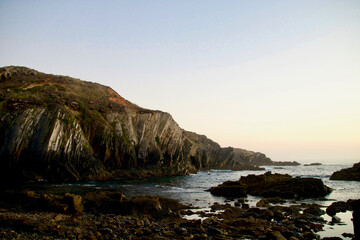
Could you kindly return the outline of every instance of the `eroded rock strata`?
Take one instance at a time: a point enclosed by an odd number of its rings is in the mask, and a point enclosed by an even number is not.
[[[144,177],[170,175],[183,175],[203,169],[258,169],[258,165],[289,164],[296,163],[275,163],[261,153],[231,147],[223,148],[205,136],[183,130],[168,113],[142,108],[126,100],[109,87],[94,83],[82,81],[70,77],[47,74],[23,67],[5,67],[0,69],[0,176],[5,182],[36,180],[43,179],[53,181],[101,180],[110,178],[139,176]]]

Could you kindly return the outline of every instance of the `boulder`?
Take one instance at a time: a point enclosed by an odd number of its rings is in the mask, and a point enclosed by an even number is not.
[[[330,180],[337,180],[356,181],[360,181],[360,162],[355,164],[354,164],[352,168],[343,169],[335,172],[331,175]]]
[[[88,193],[84,196],[84,200],[85,210],[89,212],[97,213],[114,214],[134,216],[145,215],[149,215],[156,218],[167,216],[186,208],[186,206],[180,203],[176,200],[170,199],[164,197],[154,196],[144,196],[134,197],[131,199],[125,199],[125,195],[120,192],[102,191],[97,191]]]
[[[238,182],[239,181],[227,181],[215,187],[210,188],[209,190],[211,193],[212,194],[216,196],[235,197],[246,197],[247,193],[246,192],[246,185],[243,184]]]
[[[83,214],[83,204],[82,197],[76,194],[66,193],[62,196],[63,195],[58,195],[47,193],[42,194],[36,193],[32,191],[27,191],[23,197],[24,204],[23,208],[30,210],[50,212],[66,213],[75,214]]]
[[[209,190],[213,195],[229,197],[233,197],[246,196],[246,194],[257,196],[269,197],[292,198],[307,198],[322,197],[330,193],[332,189],[324,185],[321,179],[311,178],[302,178],[298,177],[294,178],[286,174],[273,174],[269,171],[264,174],[260,175],[250,175],[241,177],[239,181],[227,181],[215,187],[210,188]]]
[[[90,192],[85,195],[84,198],[84,206],[86,210],[86,211],[90,212],[99,213],[120,213],[126,210],[119,208],[124,198],[125,197],[123,193],[119,192],[103,191],[93,191],[95,192]]]
[[[320,216],[326,213],[325,212],[325,211],[320,208],[320,205],[316,204],[312,204],[308,206],[304,211],[304,213],[311,214],[316,216]]]
[[[285,174],[273,174],[270,172],[266,172],[265,174],[259,175],[250,175],[240,178],[239,182],[245,184],[247,187],[247,193],[251,195],[267,197],[295,198],[305,198],[322,197],[330,193],[331,189],[323,184],[322,179],[310,178],[302,178],[298,177],[294,178],[289,175]]]
[[[345,212],[349,210],[351,210],[351,206],[346,202],[342,201],[337,201],[339,202],[334,202],[329,206],[326,209],[326,213],[330,216],[334,216],[339,212]]]

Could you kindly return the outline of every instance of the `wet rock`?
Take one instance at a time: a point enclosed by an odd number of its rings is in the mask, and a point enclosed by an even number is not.
[[[121,213],[126,211],[125,209],[121,209],[121,205],[124,198],[125,197],[123,193],[119,192],[101,191],[96,191],[88,193],[84,196],[84,204],[86,211],[104,213],[117,213],[121,214]]]
[[[84,196],[84,200],[85,210],[96,213],[111,213],[115,214],[136,216],[139,215],[149,215],[157,218],[171,215],[176,213],[183,209],[188,207],[180,203],[176,200],[170,199],[164,197],[152,196],[144,196],[134,197],[131,199],[125,199],[125,195],[119,192],[101,191],[96,191],[87,194]]]
[[[282,204],[286,202],[286,201],[279,197],[273,197],[269,198],[266,198],[267,201],[272,204]]]
[[[215,203],[211,206],[211,210],[213,211],[224,210],[230,207],[230,205],[228,204],[223,204]]]
[[[227,209],[222,213],[218,215],[221,217],[227,219],[232,219],[244,216],[244,210],[240,208],[235,207],[231,207]]]
[[[39,194],[32,191],[26,191],[24,198],[25,203],[24,206],[26,209],[40,211],[47,211],[65,213],[71,213],[82,214],[83,208],[82,197],[78,195],[67,193],[63,196],[51,194]]]
[[[257,208],[258,207],[269,207],[270,205],[268,201],[266,200],[268,199],[262,199],[260,200],[256,203]]]
[[[257,208],[252,207],[252,208],[247,209],[245,215],[244,213],[244,217],[252,216],[261,219],[269,220],[273,219],[274,215],[275,214],[271,211],[267,209],[263,209]]]
[[[335,172],[331,175],[330,180],[337,180],[356,181],[360,181],[360,162],[355,164],[354,164],[352,168],[343,169],[339,171]]]
[[[286,240],[286,238],[278,231],[274,231],[270,233],[270,238],[276,240]]]
[[[256,196],[288,198],[306,198],[321,197],[330,193],[331,189],[323,184],[322,179],[308,178],[302,178],[298,177],[294,178],[286,174],[273,174],[270,172],[260,175],[254,175],[242,176],[239,181],[228,181],[210,189],[210,192],[214,195],[229,197],[244,196],[250,194]]]
[[[323,184],[322,180],[313,178],[302,178],[298,177],[294,178],[289,175],[285,174],[273,174],[270,172],[260,175],[250,175],[240,178],[239,182],[247,186],[247,193],[252,195],[259,196],[270,197],[293,198],[308,198],[325,196],[331,192],[331,189]]]
[[[176,228],[175,231],[175,233],[182,235],[184,235],[188,233],[187,229],[185,228]]]
[[[317,234],[310,232],[305,232],[303,235],[304,238],[307,239],[312,239],[316,240],[320,239],[320,236]]]
[[[351,206],[346,202],[342,201],[338,201],[333,203],[329,206],[326,208],[326,213],[330,216],[334,216],[336,213],[341,212],[346,212],[347,210],[351,210]]]
[[[349,200],[348,202],[352,209],[353,213],[353,221],[354,231],[355,239],[360,239],[360,199],[356,199],[358,200]]]
[[[69,204],[69,211],[67,212],[74,212],[72,213],[82,214],[83,212],[83,207],[82,198],[81,196],[69,193],[65,193],[65,198],[64,196],[65,201]]]
[[[320,205],[315,204],[311,204],[311,205],[307,207],[304,211],[304,213],[306,213],[311,214],[316,216],[320,216],[326,213],[325,212],[325,211],[320,208]]]
[[[191,215],[195,214],[195,212],[189,209],[187,210],[182,210],[181,213],[183,215]]]
[[[243,205],[242,203],[242,209],[248,209],[249,208],[249,204],[244,203]]]
[[[348,233],[343,233],[342,236],[346,238],[350,238],[354,237],[354,234]]]
[[[245,197],[246,195],[246,186],[236,181],[227,181],[215,187],[210,188],[209,190],[211,193],[212,194],[216,196],[235,197]]]
[[[294,236],[292,236],[288,239],[291,240],[300,240]]]
[[[340,218],[336,216],[332,216],[331,222],[334,223],[340,223],[341,221],[341,219]]]

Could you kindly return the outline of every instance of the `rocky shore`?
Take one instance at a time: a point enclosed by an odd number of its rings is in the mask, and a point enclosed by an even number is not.
[[[199,209],[184,205],[175,200],[162,197],[135,197],[128,200],[121,192],[96,191],[87,193],[82,196],[74,194],[55,195],[50,193],[40,193],[32,191],[3,191],[0,206],[0,239],[275,239],[279,240],[288,239],[320,239],[318,234],[327,222],[320,216],[325,213],[318,204],[297,204],[295,200],[289,206],[282,205],[285,201],[280,198],[265,198],[260,200],[255,207],[249,207],[246,199],[237,198],[233,206],[228,203],[212,205],[210,211]],[[354,223],[358,221],[359,207],[359,200],[346,202],[344,207],[342,203],[334,204],[327,209],[334,217],[338,211],[345,210],[354,210]],[[195,215],[198,219],[192,219]]]
[[[353,233],[344,232],[346,236],[354,239],[359,234],[360,206],[360,200],[350,200],[346,202],[335,202],[328,207],[313,203],[297,202],[301,198],[311,198],[324,196],[331,190],[318,179],[296,178],[283,174],[274,174],[268,172],[261,175],[250,175],[242,177],[239,181],[229,181],[211,190],[219,189],[220,193],[227,198],[224,204],[216,202],[207,208],[198,208],[190,204],[183,204],[176,200],[159,196],[136,196],[128,199],[120,190],[93,190],[78,192],[61,192],[55,188],[36,188],[29,185],[25,188],[2,189],[0,201],[0,239],[190,239],[256,239],[295,240],[320,239],[320,234],[327,224],[341,224],[341,220],[336,214],[340,212],[352,211],[355,237]],[[246,194],[260,193],[262,188],[263,198],[252,204],[245,198]],[[331,221],[324,220],[324,214],[330,215]]]

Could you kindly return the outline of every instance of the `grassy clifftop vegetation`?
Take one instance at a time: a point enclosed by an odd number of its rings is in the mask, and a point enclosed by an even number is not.
[[[94,110],[101,113],[111,110],[121,111],[127,108],[137,111],[150,111],[142,108],[124,99],[109,87],[95,83],[82,81],[71,77],[41,73],[31,69],[23,67],[11,67],[0,68],[0,111],[4,106],[15,107],[20,107],[25,104],[29,103],[39,105],[49,106],[54,105],[67,106],[75,110]]]

